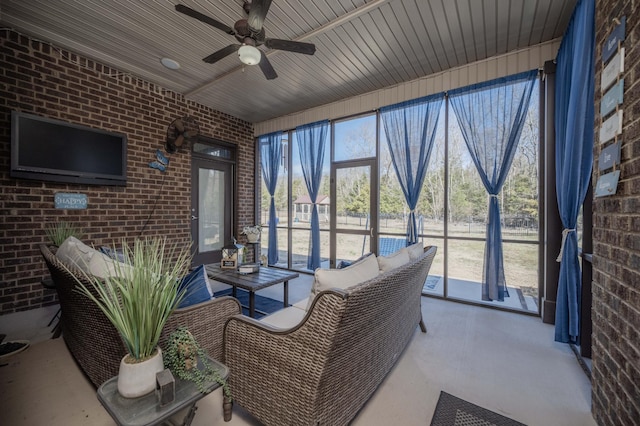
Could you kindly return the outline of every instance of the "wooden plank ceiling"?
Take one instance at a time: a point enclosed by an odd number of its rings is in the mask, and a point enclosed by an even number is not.
[[[577,0],[273,0],[264,23],[267,37],[315,43],[317,49],[314,56],[267,49],[262,46],[278,75],[278,79],[266,80],[258,66],[242,66],[235,53],[214,64],[204,63],[202,58],[236,41],[234,37],[188,16],[175,11],[175,5],[181,3],[232,27],[235,21],[245,17],[241,0],[2,0],[0,8],[0,24],[89,57],[183,94],[189,99],[254,123],[358,95],[563,36]],[[181,68],[174,71],[164,68],[159,62],[163,56],[179,61]]]

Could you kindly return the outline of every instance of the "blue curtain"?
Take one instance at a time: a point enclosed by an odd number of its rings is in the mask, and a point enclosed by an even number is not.
[[[418,234],[415,211],[422,187],[432,149],[444,94],[440,93],[430,96],[380,108],[380,114],[384,127],[387,143],[398,179],[410,211],[407,227],[407,246],[418,242]]]
[[[474,85],[455,90],[449,93],[450,101],[473,162],[489,195],[489,206],[486,237],[482,291],[482,299],[504,301],[504,296],[508,296],[504,271],[500,213],[498,195],[508,174],[527,114],[531,95],[537,74],[536,70],[527,72]]]
[[[564,229],[562,236],[563,240],[558,260],[561,261],[556,304],[555,341],[576,343],[579,333],[579,309],[581,278],[576,230],[577,219],[586,194],[591,176],[593,157],[594,121],[594,0],[581,0],[577,5],[561,44],[556,60],[555,105],[555,140],[556,186],[558,206]]]
[[[270,195],[269,224],[269,234],[267,260],[269,265],[277,264],[278,260],[277,225],[275,202],[274,198],[282,155],[282,132],[275,132],[270,134],[264,135],[258,138],[260,150],[261,166],[263,179]]]
[[[295,133],[298,146],[302,170],[306,186],[312,203],[311,220],[311,234],[310,245],[311,247],[307,263],[307,269],[313,271],[320,266],[320,234],[318,210],[316,204],[322,176],[326,141],[329,128],[329,122],[326,120],[298,127]]]

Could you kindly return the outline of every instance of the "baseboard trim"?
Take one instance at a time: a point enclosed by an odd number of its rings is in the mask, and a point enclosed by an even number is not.
[[[582,369],[588,378],[591,383],[591,370],[585,361],[580,352],[580,351],[579,347],[574,344],[570,344],[570,346],[576,357],[576,358]]]

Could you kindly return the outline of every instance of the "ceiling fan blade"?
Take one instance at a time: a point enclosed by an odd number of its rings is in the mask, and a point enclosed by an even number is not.
[[[173,144],[174,145],[177,147],[181,147],[184,141],[184,137],[181,133],[175,140]]]
[[[217,51],[210,55],[202,59],[204,62],[212,64],[218,61],[235,52],[237,52],[240,46],[239,44],[234,44],[226,47]]]
[[[177,4],[174,9],[179,12],[194,18],[221,30],[231,35],[235,35],[235,31],[230,27],[212,18],[181,4]]]
[[[312,55],[315,53],[316,49],[315,45],[310,43],[300,42],[287,40],[277,39],[271,39],[269,38],[265,40],[265,46],[271,49],[283,50],[303,54]]]
[[[174,144],[172,140],[168,138],[166,141],[165,148],[167,152],[171,154],[176,152],[177,148]]]
[[[177,119],[174,121],[174,125],[180,134],[181,133],[184,131],[184,126],[182,120],[183,119]]]
[[[270,62],[263,51],[261,49],[261,60],[259,64],[260,67],[267,80],[271,80],[276,78],[278,77],[276,72],[272,66]]]
[[[252,0],[249,15],[247,21],[250,28],[256,32],[261,30],[272,0]]]
[[[198,135],[198,131],[196,130],[191,130],[183,133],[184,137],[188,140]]]

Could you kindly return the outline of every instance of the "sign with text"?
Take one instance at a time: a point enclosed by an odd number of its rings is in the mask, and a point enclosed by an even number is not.
[[[220,267],[223,269],[236,269],[238,265],[237,263],[237,259],[236,259],[225,258],[221,259]]]
[[[615,194],[617,190],[617,186],[620,174],[619,170],[600,176],[596,184],[595,193],[595,197],[599,197],[611,195]]]
[[[621,141],[620,141],[613,144],[602,150],[599,156],[598,167],[600,171],[606,170],[611,168],[615,165],[619,165],[620,161]]]
[[[56,193],[54,198],[55,208],[58,209],[86,209],[88,203],[87,194],[69,193]]]
[[[609,86],[615,82],[617,78],[624,70],[624,61],[625,49],[621,48],[620,50],[614,57],[607,65],[604,69],[601,75],[601,89],[602,91],[606,90]]]
[[[618,114],[613,115],[605,121],[602,125],[600,129],[599,138],[601,144],[606,142],[621,134],[622,128],[623,110],[621,109],[616,113]]]
[[[601,116],[605,116],[615,109],[618,105],[622,104],[624,95],[624,79],[621,79],[618,83],[611,88],[603,97],[601,101],[601,108],[600,112]]]
[[[626,27],[626,16],[621,18],[620,22],[608,37],[603,46],[602,53],[602,59],[603,63],[606,63],[616,51],[619,43],[624,41],[625,37]]]

